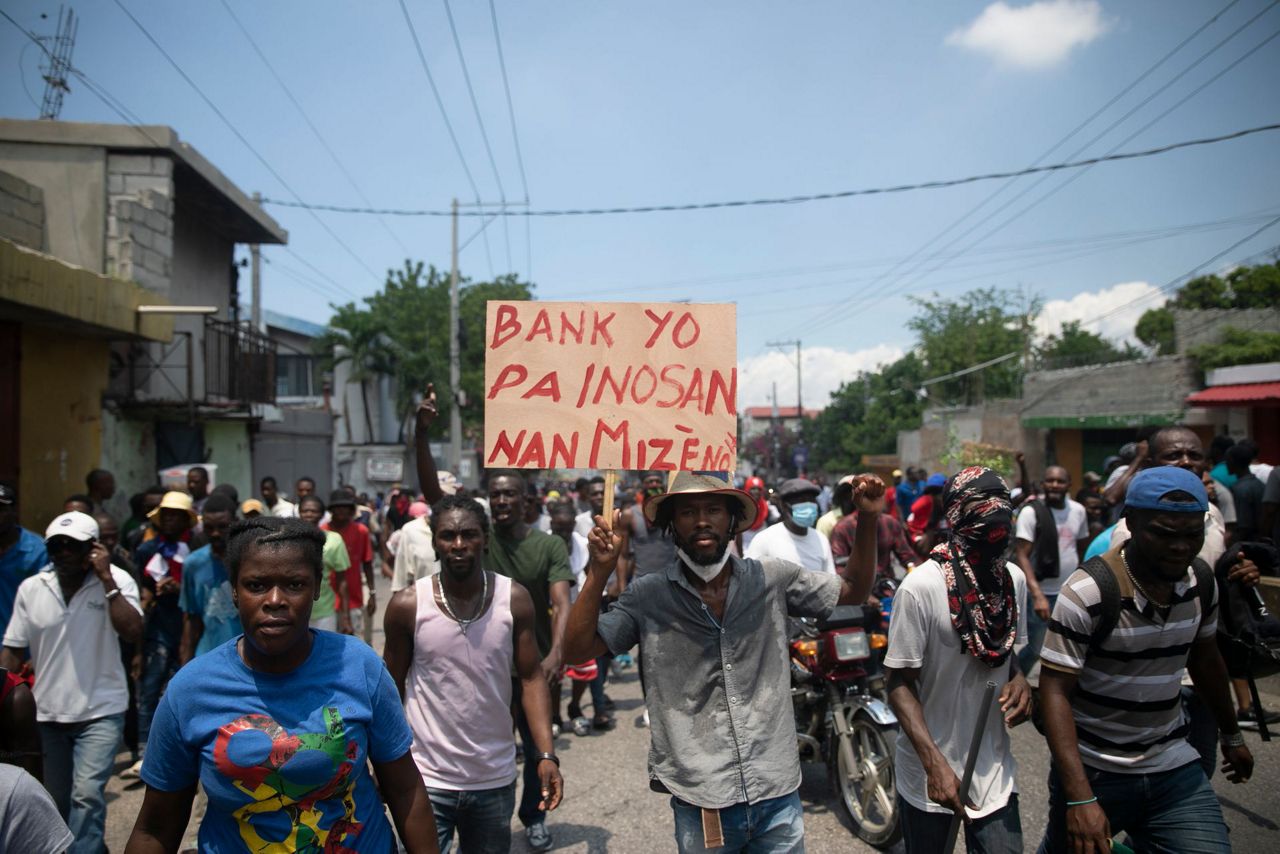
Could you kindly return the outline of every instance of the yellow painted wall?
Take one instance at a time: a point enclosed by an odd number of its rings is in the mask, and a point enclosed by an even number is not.
[[[1072,492],[1083,483],[1083,443],[1081,429],[1055,429],[1053,433],[1056,464],[1065,468],[1070,476],[1073,487]]]
[[[84,476],[99,464],[101,452],[101,401],[108,382],[109,343],[104,339],[75,336],[54,328],[27,323],[22,326],[19,421],[21,525],[42,534],[69,494],[85,491]]]

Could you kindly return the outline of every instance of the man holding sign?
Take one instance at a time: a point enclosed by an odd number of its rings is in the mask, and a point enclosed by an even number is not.
[[[597,605],[621,550],[620,512],[607,522],[600,516],[589,538],[591,556],[585,584],[570,614],[564,645],[568,660],[586,660],[609,652],[621,655],[639,643],[651,726],[650,787],[671,795],[679,851],[784,852],[803,850],[802,808],[797,792],[801,779],[790,694],[787,616],[826,617],[838,604],[862,605],[870,592],[876,561],[876,518],[884,506],[884,484],[874,475],[862,475],[854,486],[855,505],[861,519],[846,577],[809,571],[778,559],[739,559],[728,552],[735,534],[751,526],[757,512],[756,500],[713,475],[680,471],[667,492],[645,500],[644,517],[673,538],[677,556],[664,570],[638,577],[606,613],[600,614]]]

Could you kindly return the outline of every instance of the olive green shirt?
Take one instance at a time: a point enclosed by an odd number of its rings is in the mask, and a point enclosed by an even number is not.
[[[563,581],[573,584],[574,577],[569,567],[567,547],[560,538],[531,528],[523,539],[515,540],[504,537],[496,533],[491,537],[485,559],[485,568],[495,573],[507,576],[518,582],[528,590],[533,602],[535,613],[535,631],[540,655],[545,657],[552,647],[552,628],[550,588],[553,583]]]

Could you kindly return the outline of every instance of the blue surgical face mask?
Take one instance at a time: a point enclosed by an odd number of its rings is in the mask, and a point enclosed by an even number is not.
[[[803,527],[810,528],[814,527],[819,516],[819,505],[815,502],[804,502],[796,504],[790,505],[790,510],[792,521]]]

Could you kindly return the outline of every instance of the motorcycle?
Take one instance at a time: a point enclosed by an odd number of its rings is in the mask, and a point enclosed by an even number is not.
[[[866,628],[879,626],[879,615],[857,606],[838,606],[825,620],[796,620],[790,645],[792,697],[801,759],[825,762],[833,791],[853,823],[858,836],[875,847],[889,847],[901,838],[902,830],[896,804],[894,777],[894,750],[898,720],[883,699],[883,678],[871,673],[872,644]]]

